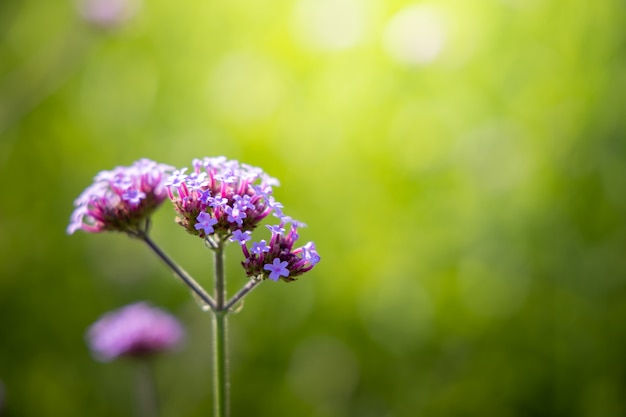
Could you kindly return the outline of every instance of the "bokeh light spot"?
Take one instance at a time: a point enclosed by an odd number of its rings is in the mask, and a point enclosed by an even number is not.
[[[446,42],[446,31],[444,19],[440,11],[433,6],[420,4],[408,6],[397,12],[390,20],[384,32],[384,47],[388,54],[395,60],[400,63],[412,65],[427,64],[436,59],[442,51]]]
[[[367,1],[361,0],[301,0],[296,4],[292,21],[294,37],[305,46],[312,49],[327,50],[340,50],[354,46],[363,38],[367,24]]]

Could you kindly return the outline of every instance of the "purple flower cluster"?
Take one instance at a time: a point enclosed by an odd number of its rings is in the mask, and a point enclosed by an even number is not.
[[[287,282],[294,281],[296,277],[312,269],[320,260],[314,242],[309,242],[303,246],[293,249],[294,243],[298,238],[297,227],[303,225],[292,220],[292,226],[289,232],[285,235],[284,224],[267,226],[272,234],[269,244],[264,240],[253,242],[250,251],[247,246],[246,241],[240,241],[245,258],[242,264],[247,275],[251,277],[259,277],[276,281],[280,279]]]
[[[129,166],[123,166],[117,167],[111,171],[102,171],[95,177],[94,182],[74,201],[75,209],[66,233],[71,234],[80,229],[93,233],[105,231],[129,231],[139,226],[167,197],[164,180],[174,168],[146,159],[142,159]]]
[[[277,181],[266,174],[260,169],[221,157],[207,158],[193,160],[193,171],[187,175],[187,168],[175,171],[166,182],[169,195],[179,216],[177,220],[188,232],[203,238],[214,234],[221,239],[228,237],[233,233],[253,230],[261,220],[273,211],[276,216],[282,217],[281,205],[270,196],[273,185],[278,185]]]
[[[184,336],[184,331],[180,323],[170,314],[160,309],[143,302],[138,302],[108,313],[104,315],[87,330],[87,341],[95,357],[102,361],[110,361],[120,357],[143,357],[174,349],[180,344]]]
[[[177,220],[188,232],[205,239],[215,235],[219,239],[228,239],[241,245],[245,258],[242,264],[248,276],[264,279],[292,281],[299,275],[310,270],[320,259],[312,242],[293,250],[294,242],[298,239],[297,228],[304,226],[283,213],[283,205],[274,199],[272,186],[278,185],[278,181],[265,173],[260,168],[254,167],[221,157],[211,158],[197,159],[193,160],[193,171],[187,175],[187,168],[175,171],[167,181],[169,195],[179,216]],[[246,245],[251,238],[251,231],[271,213],[279,219],[279,225],[267,225],[272,234],[269,243],[264,240],[253,242],[250,251]],[[285,226],[288,222],[292,225],[291,230],[284,236]]]

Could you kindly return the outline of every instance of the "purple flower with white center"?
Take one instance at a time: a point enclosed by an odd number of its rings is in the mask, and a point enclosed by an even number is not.
[[[234,195],[233,198],[234,202],[234,206],[238,208],[240,210],[254,209],[255,207],[251,202],[251,197],[248,195]]]
[[[206,205],[207,204],[211,205],[209,204],[212,202],[213,198],[211,195],[211,190],[209,189],[205,189],[207,190],[200,191],[198,198],[201,203]]]
[[[252,232],[248,231],[234,230],[233,235],[229,240],[232,242],[237,242],[241,245],[245,245],[246,241],[250,240],[251,238],[251,233]]]
[[[217,223],[217,219],[211,217],[209,213],[201,212],[197,218],[197,222],[194,227],[197,230],[202,230],[207,236],[215,231],[213,227]]]
[[[231,184],[237,181],[237,176],[233,174],[232,170],[231,172],[226,171],[226,172],[221,173],[216,175],[215,178],[225,184]]]
[[[214,158],[194,159],[192,163],[193,172],[185,175],[185,167],[174,173],[168,181],[168,194],[178,214],[176,221],[190,233],[201,236],[195,226],[198,214],[202,212],[209,213],[217,222],[212,233],[212,239],[226,239],[237,230],[251,231],[274,210],[269,204],[269,196],[272,192],[272,185],[278,183],[260,169],[221,157]]]
[[[226,207],[227,204],[229,199],[216,197],[217,198],[213,198],[209,199],[209,206],[213,208],[222,208]]]
[[[260,242],[253,242],[252,245],[251,252],[254,254],[259,255],[263,253],[271,251],[270,250],[270,248],[265,240],[261,240]]]
[[[122,199],[130,203],[131,205],[136,206],[140,203],[142,199],[146,197],[146,194],[138,190],[134,189],[129,189],[123,194],[122,195]]]
[[[94,233],[106,231],[122,231],[132,233],[140,228],[146,220],[168,195],[165,186],[165,179],[174,168],[146,159],[142,159],[129,166],[120,166],[110,171],[103,171],[96,175],[93,184],[86,188],[80,196],[74,201],[75,209],[70,218],[70,223],[67,229],[67,234],[72,234],[78,230]]]
[[[265,264],[263,268],[264,270],[269,271],[269,279],[276,281],[282,276],[287,278],[289,275],[289,270],[285,267],[287,267],[288,263],[287,261],[282,261],[278,258],[275,258],[271,264]]]
[[[184,331],[181,325],[173,316],[161,309],[151,306],[144,302],[138,302],[108,313],[104,315],[89,328],[86,335],[87,342],[96,359],[103,361],[110,361],[120,357],[144,357],[172,350],[180,345],[184,336]]]
[[[266,225],[266,227],[273,233],[271,234],[281,235],[284,233],[285,229],[279,225]]]
[[[133,186],[133,180],[124,174],[120,173],[116,175],[111,183],[111,187],[117,188],[121,190],[127,190],[131,187]]]
[[[269,196],[268,200],[268,204],[274,211],[273,215],[280,218],[284,216],[282,211],[283,207],[282,203],[275,201],[274,197],[273,196]]]
[[[315,245],[313,242],[309,242],[302,247],[302,251],[303,259],[309,262],[313,265],[317,264],[320,260],[320,258],[316,250]]]
[[[240,210],[238,207],[234,206],[236,207],[225,206],[225,211],[228,216],[227,217],[228,222],[234,222],[238,225],[241,226],[243,223],[243,219],[247,216],[245,212],[246,211]]]
[[[187,168],[183,168],[182,170],[175,170],[170,177],[166,180],[165,184],[166,186],[170,186],[177,187],[184,183],[188,176],[186,175],[185,174],[185,170],[186,172]]]
[[[257,195],[261,197],[267,201],[269,206],[269,198],[272,191],[271,187],[264,186],[258,185],[252,185],[251,187]]]
[[[192,190],[202,190],[203,187],[207,185],[206,176],[208,175],[204,172],[200,172],[202,173],[197,174],[194,172],[187,177],[187,183],[188,187]]]

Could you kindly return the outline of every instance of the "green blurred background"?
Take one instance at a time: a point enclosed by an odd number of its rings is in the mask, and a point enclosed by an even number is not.
[[[155,362],[164,417],[211,415],[209,316],[198,309],[188,292],[144,246],[119,234],[64,234],[74,200],[97,172],[146,157],[180,167],[189,166],[192,158],[222,155],[261,167],[282,182],[275,194],[287,213],[308,224],[300,239],[315,241],[323,262],[294,284],[266,282],[247,298],[244,310],[231,318],[232,416],[375,417],[450,416],[626,416],[626,302],[626,121],[626,3],[621,1],[455,0],[424,2],[369,0],[146,0],[117,25],[105,28],[86,20],[76,2],[23,0],[0,3],[0,175],[4,178],[0,203],[0,379],[4,388],[3,416],[134,416],[134,364],[124,361],[105,364],[94,362],[84,342],[84,330],[104,312],[141,299],[176,313],[188,331],[184,348]],[[154,218],[153,238],[201,282],[210,283],[211,254],[173,222],[174,213],[167,201]],[[245,282],[237,248],[228,249],[228,276],[232,292]]]

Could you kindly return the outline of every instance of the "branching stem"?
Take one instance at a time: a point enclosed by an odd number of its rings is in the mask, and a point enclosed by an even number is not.
[[[180,267],[168,256],[163,252],[160,248],[149,236],[147,232],[143,230],[139,230],[133,235],[145,242],[168,266],[175,274],[179,278],[189,287],[198,298],[213,310],[216,310],[216,303],[210,295],[186,272]]]

